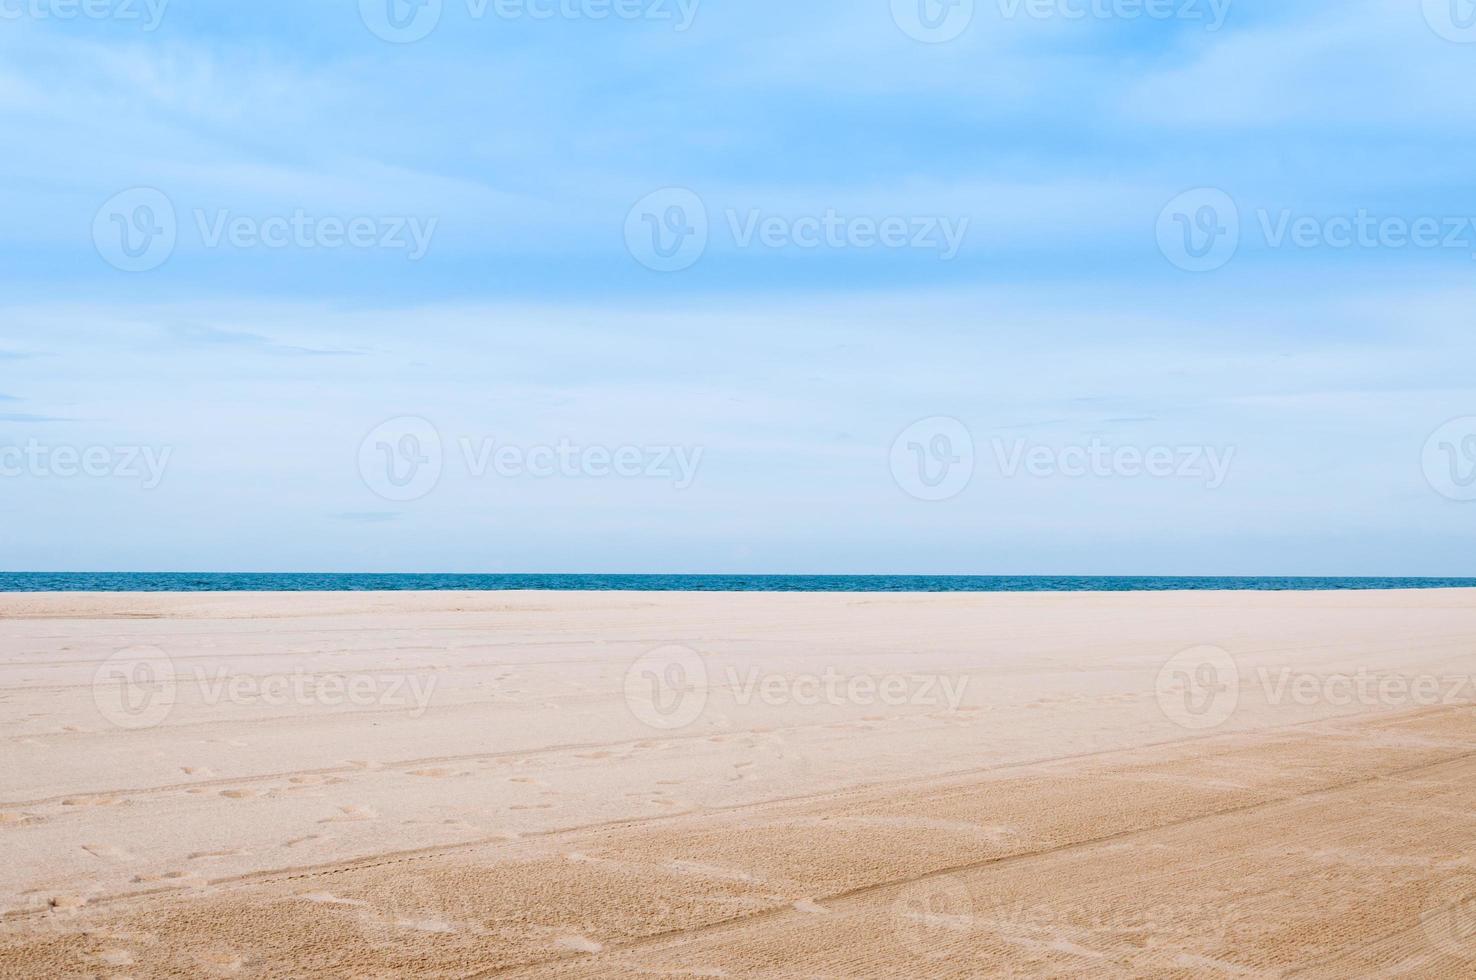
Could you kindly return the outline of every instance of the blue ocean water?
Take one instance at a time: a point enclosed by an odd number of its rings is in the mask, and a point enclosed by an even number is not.
[[[827,592],[1098,592],[1208,590],[1292,591],[1476,587],[1476,578],[1202,577],[973,576],[963,575],[672,575],[254,573],[60,573],[0,572],[0,592],[73,591],[153,592],[270,591],[430,591],[463,590]]]

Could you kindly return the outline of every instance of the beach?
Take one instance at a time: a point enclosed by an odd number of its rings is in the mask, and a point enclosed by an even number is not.
[[[136,977],[487,977],[1447,976],[1476,974],[1476,589],[1384,591],[887,594],[543,592],[0,594],[0,975]]]

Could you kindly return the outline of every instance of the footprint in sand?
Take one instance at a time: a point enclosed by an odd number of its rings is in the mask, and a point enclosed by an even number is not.
[[[181,768],[181,772],[190,776],[207,777],[211,777],[215,775],[213,771],[207,767],[199,766],[186,766]]]
[[[12,812],[0,812],[0,827],[13,827],[27,824],[43,822],[43,818]]]
[[[373,807],[355,805],[339,806],[340,816],[325,818],[318,823],[370,821],[380,818],[378,813]]]
[[[122,802],[121,797],[111,796],[95,796],[91,797],[70,797],[62,800],[62,806],[110,806]]]
[[[131,881],[138,884],[153,883],[163,881],[172,881],[192,877],[188,872],[176,870],[165,872],[161,874],[137,875],[133,876]]]
[[[314,834],[307,835],[291,839],[283,842],[282,847],[290,848],[306,842],[320,839],[320,835]]]
[[[100,859],[122,862],[134,860],[134,855],[116,846],[105,844],[85,844],[80,847],[88,853]]]
[[[539,804],[527,805],[517,804],[509,807],[509,809],[514,811],[537,810],[553,809],[553,804]]]
[[[408,775],[420,777],[433,778],[445,778],[456,776],[468,775],[468,773],[445,768],[433,768],[409,771]]]
[[[108,949],[97,954],[98,960],[108,966],[120,967],[132,965],[135,961],[133,953],[124,949]]]
[[[290,777],[289,782],[296,786],[310,786],[322,784],[324,780],[323,776],[310,774]]]
[[[225,798],[232,799],[244,799],[253,798],[260,795],[260,791],[252,789],[230,789],[221,791],[219,795]]]
[[[244,851],[237,849],[225,849],[216,851],[201,851],[193,852],[187,855],[188,860],[204,860],[221,858],[242,855]]]
[[[48,901],[49,908],[60,911],[66,911],[80,908],[86,904],[85,898],[74,894],[62,894],[51,897]]]

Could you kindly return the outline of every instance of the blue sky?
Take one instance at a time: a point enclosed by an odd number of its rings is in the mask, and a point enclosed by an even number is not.
[[[1029,0],[695,3],[672,0],[327,0],[244,4],[95,0],[84,17],[73,0],[0,0],[0,477],[0,567],[16,570],[267,570],[919,572],[1142,574],[1470,574],[1476,538],[1476,181],[1476,10],[1465,0]],[[578,462],[534,475],[564,445]],[[1154,454],[1172,465],[1152,474],[1134,460]]]

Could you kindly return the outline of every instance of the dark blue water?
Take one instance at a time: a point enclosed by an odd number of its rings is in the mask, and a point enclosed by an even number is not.
[[[589,575],[561,574],[173,573],[52,573],[0,572],[0,592],[68,591],[169,592],[236,591],[426,591],[462,590],[833,592],[1096,592],[1196,590],[1294,591],[1476,587],[1476,578],[1212,577],[953,576],[871,575]]]

